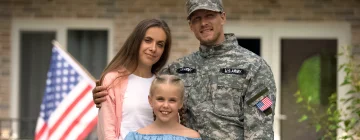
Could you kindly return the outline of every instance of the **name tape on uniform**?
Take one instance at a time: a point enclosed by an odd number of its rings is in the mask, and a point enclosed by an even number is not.
[[[181,67],[183,68],[178,68],[176,72],[179,73],[196,73],[196,69],[195,68],[187,67]]]
[[[246,73],[245,70],[241,69],[229,68],[221,68],[220,71],[221,73],[228,74],[233,74],[242,75]]]

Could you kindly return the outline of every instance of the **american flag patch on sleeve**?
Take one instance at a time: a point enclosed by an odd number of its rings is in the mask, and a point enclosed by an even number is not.
[[[259,110],[264,111],[270,107],[271,107],[272,103],[272,102],[269,97],[266,97],[264,98],[257,103],[256,102],[256,106]]]

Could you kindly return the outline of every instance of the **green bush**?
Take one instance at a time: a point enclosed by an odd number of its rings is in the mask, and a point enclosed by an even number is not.
[[[346,57],[349,61],[339,66],[338,71],[342,71],[346,74],[341,86],[349,86],[350,90],[346,93],[346,97],[340,99],[340,102],[337,102],[337,93],[332,93],[328,99],[328,104],[325,112],[320,112],[318,111],[321,105],[319,104],[320,98],[319,88],[321,87],[320,80],[320,62],[319,56],[313,57],[305,61],[299,73],[298,78],[299,89],[294,95],[297,99],[297,104],[300,104],[300,109],[305,111],[305,112],[298,121],[302,123],[306,122],[311,126],[316,128],[316,132],[323,132],[321,139],[337,139],[337,137],[340,139],[352,139],[350,140],[360,139],[360,77],[359,75],[360,65],[356,63],[356,61],[352,53],[351,54],[352,47],[343,47],[339,56]],[[340,129],[347,133],[339,138],[336,134],[336,129]],[[343,105],[345,109],[338,109],[337,106],[338,103]]]

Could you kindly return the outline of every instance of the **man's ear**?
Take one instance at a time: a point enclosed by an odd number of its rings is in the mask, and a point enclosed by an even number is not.
[[[192,25],[190,20],[188,20],[189,27],[192,32],[193,30]]]
[[[222,18],[221,24],[224,25],[226,21],[226,14],[227,13],[223,12],[220,14],[221,20]]]

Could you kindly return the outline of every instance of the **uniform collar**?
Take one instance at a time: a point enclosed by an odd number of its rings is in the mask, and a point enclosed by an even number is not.
[[[238,44],[236,36],[232,33],[227,33],[229,34],[224,34],[225,36],[225,41],[220,44],[216,45],[209,46],[205,45],[200,45],[199,51],[201,56],[205,58],[209,58],[213,56],[220,55],[234,48],[235,48],[236,45],[233,44]]]

